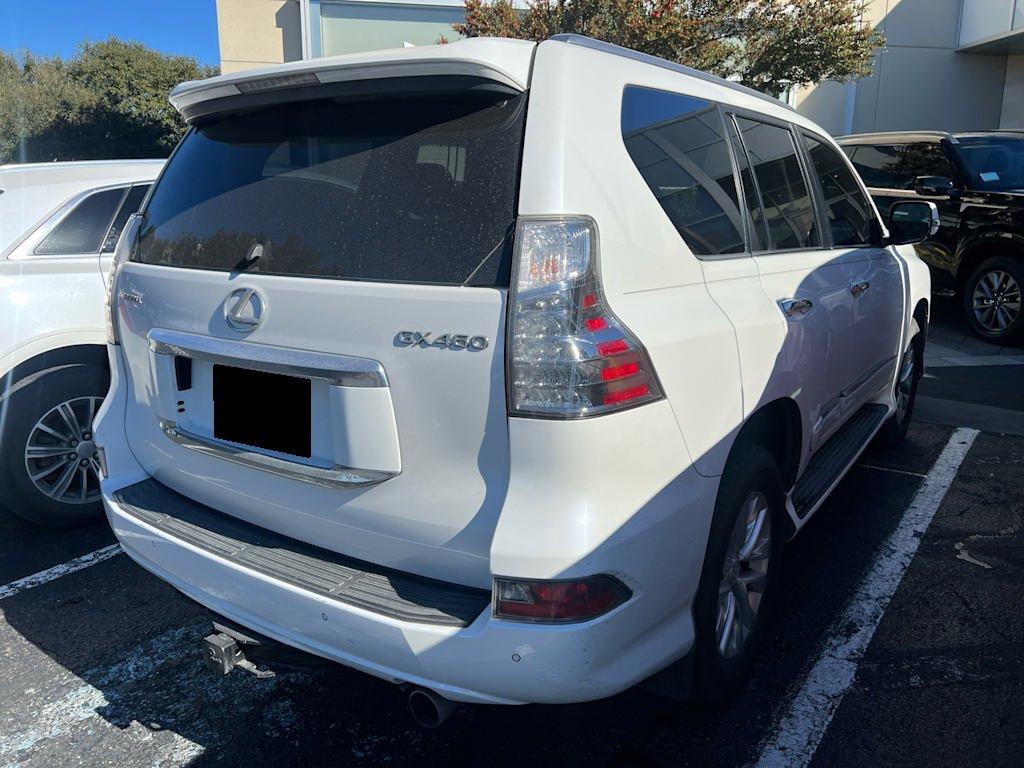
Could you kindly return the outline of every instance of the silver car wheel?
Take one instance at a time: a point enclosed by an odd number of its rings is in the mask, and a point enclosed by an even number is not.
[[[896,390],[896,421],[900,425],[906,417],[910,407],[916,376],[916,350],[913,344],[904,354],[900,369]]]
[[[756,626],[757,616],[766,584],[771,548],[771,510],[766,496],[760,492],[752,492],[741,507],[733,528],[727,547],[719,589],[716,633],[719,653],[726,659],[736,656],[742,649]]]
[[[54,407],[38,420],[30,432],[24,453],[27,473],[34,486],[46,496],[65,504],[88,504],[100,499],[100,469],[92,427],[93,418],[101,402],[100,397],[79,397],[64,402]]]
[[[1003,332],[1015,322],[1020,315],[1022,307],[1022,294],[1021,287],[1011,274],[1003,270],[993,269],[982,276],[978,281],[972,294],[973,310],[977,321],[985,330],[995,333]]]

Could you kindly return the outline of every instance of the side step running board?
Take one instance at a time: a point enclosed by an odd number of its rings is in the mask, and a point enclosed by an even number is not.
[[[868,404],[855,413],[845,425],[820,448],[796,484],[791,494],[791,501],[798,517],[802,520],[813,510],[864,448],[888,415],[887,407],[879,404]]]

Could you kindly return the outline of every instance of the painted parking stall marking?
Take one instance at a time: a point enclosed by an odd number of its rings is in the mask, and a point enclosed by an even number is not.
[[[961,428],[955,431],[918,490],[894,531],[889,535],[845,610],[833,624],[820,654],[773,735],[762,748],[756,764],[763,767],[806,765],[810,762],[845,694],[854,681],[858,665],[919,546],[920,542],[979,432],[975,429]]]
[[[7,598],[29,589],[45,584],[61,577],[87,568],[110,559],[122,553],[121,545],[113,544],[36,573],[14,581],[0,587],[0,600]]]

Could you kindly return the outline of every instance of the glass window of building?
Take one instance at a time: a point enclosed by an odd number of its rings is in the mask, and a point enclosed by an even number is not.
[[[461,38],[451,26],[455,23],[464,21],[464,4],[456,0],[438,0],[434,2],[348,2],[333,0],[309,0],[310,41],[312,56],[328,56],[384,49],[437,44],[441,39],[451,42]]]

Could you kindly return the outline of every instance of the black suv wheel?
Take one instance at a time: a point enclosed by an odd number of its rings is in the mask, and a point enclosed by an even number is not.
[[[972,273],[965,284],[963,299],[968,321],[974,333],[985,340],[1001,343],[1015,343],[1024,340],[1024,312],[1022,308],[1022,290],[1024,286],[1024,262],[1008,257],[995,257],[984,260]]]

